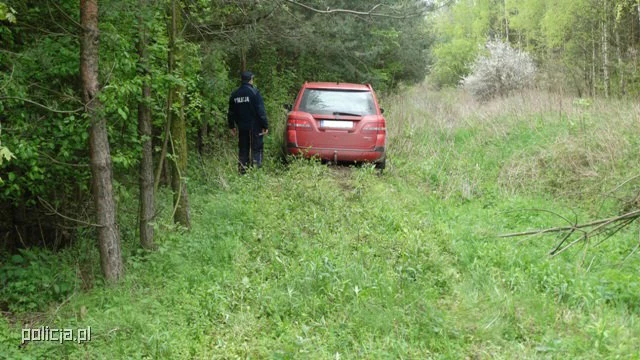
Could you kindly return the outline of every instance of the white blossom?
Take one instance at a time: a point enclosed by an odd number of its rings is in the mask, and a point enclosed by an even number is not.
[[[513,49],[509,44],[501,41],[490,41],[485,45],[489,53],[485,56],[479,56],[475,61],[471,68],[471,73],[461,81],[461,85],[471,93],[476,98],[482,101],[488,100],[497,96],[505,96],[516,90],[519,90],[533,85],[536,70],[535,66],[529,54],[520,50]]]

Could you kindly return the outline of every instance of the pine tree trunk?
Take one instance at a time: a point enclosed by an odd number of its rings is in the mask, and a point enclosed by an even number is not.
[[[81,44],[80,70],[83,89],[83,97],[87,113],[90,119],[89,139],[90,149],[90,161],[92,176],[92,188],[96,210],[97,224],[99,224],[98,235],[102,271],[107,282],[115,282],[122,278],[124,273],[120,244],[120,235],[116,220],[116,208],[113,195],[112,180],[112,166],[105,118],[101,112],[102,105],[98,98],[99,86],[98,82],[99,62],[98,0],[80,0],[81,21],[83,28]]]
[[[170,146],[172,154],[171,169],[171,181],[173,194],[174,208],[174,222],[190,229],[190,212],[187,189],[185,180],[187,169],[187,159],[188,155],[186,133],[186,124],[184,110],[184,88],[172,84],[169,97],[175,102],[171,108],[172,117],[170,127]],[[176,58],[181,58],[181,51],[176,42],[178,35],[178,29],[181,28],[181,13],[175,0],[171,0],[171,18],[169,52],[169,65],[170,71],[176,71]]]
[[[140,166],[140,177],[139,181],[140,195],[139,221],[140,241],[143,248],[150,249],[155,249],[154,236],[154,230],[151,224],[154,214],[154,182],[153,165],[152,142],[152,123],[151,110],[149,104],[151,94],[151,90],[146,78],[143,81],[141,91],[141,100],[138,104],[138,130],[142,145],[142,156]],[[147,52],[146,28],[144,24],[144,14],[146,14],[147,7],[146,0],[140,0],[140,8],[141,14],[138,18],[139,35],[138,48],[140,67],[142,71],[142,75],[146,77],[149,74]]]

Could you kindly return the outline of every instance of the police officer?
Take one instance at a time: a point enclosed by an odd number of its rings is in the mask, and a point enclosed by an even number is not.
[[[254,74],[249,71],[241,73],[242,85],[232,93],[229,99],[228,114],[228,124],[234,137],[236,136],[236,126],[238,130],[239,164],[239,170],[241,174],[245,173],[249,160],[251,154],[253,164],[259,168],[261,167],[263,154],[263,138],[268,132],[268,125],[264,102],[259,92],[253,85]]]

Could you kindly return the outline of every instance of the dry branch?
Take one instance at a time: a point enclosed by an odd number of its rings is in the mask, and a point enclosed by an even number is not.
[[[49,211],[50,211],[50,215],[56,215],[61,217],[67,220],[78,223],[85,226],[94,227],[98,228],[105,227],[102,225],[96,224],[81,220],[72,218],[60,213],[59,211],[54,208],[54,206],[45,200],[38,196],[38,198],[42,205]]]
[[[597,245],[605,241],[619,231],[628,226],[640,217],[640,210],[635,210],[622,215],[612,217],[581,224],[576,224],[568,226],[562,226],[543,229],[512,233],[497,235],[501,238],[506,238],[554,233],[561,233],[561,239],[549,254],[552,256],[557,256],[579,242],[583,241],[587,243],[592,239],[601,236],[605,236]],[[560,217],[564,220],[568,219]]]

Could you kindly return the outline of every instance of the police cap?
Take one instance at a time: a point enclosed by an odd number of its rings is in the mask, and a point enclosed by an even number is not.
[[[243,83],[247,83],[253,79],[254,78],[254,74],[250,71],[244,71],[243,73],[242,71],[241,78]]]

